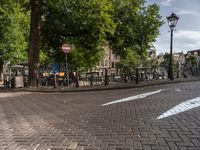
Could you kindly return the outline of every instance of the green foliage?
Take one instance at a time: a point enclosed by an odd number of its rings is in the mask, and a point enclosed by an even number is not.
[[[85,71],[85,69],[90,69],[97,65],[98,62],[103,59],[104,53],[104,49],[102,48],[103,49],[97,52],[98,53],[91,55],[93,54],[87,54],[87,52],[83,49],[78,49],[74,48],[71,53],[72,63],[73,64],[78,68],[79,72],[81,71]]]
[[[65,63],[65,55],[61,51],[61,45],[64,43],[69,43],[73,46],[73,50],[68,56],[69,62],[74,64],[76,67],[88,69],[93,67],[103,58],[105,46],[110,46],[117,55],[119,55],[122,60],[121,62],[124,66],[135,67],[142,61],[146,60],[146,51],[159,33],[159,28],[162,24],[161,17],[159,14],[159,7],[155,5],[146,6],[144,0],[77,0],[44,0],[41,30],[41,44],[40,63],[47,65],[52,58],[56,61]],[[8,60],[14,63],[26,60],[28,43],[30,16],[30,0],[17,0],[13,2],[12,0],[0,0],[0,57],[4,60]]]
[[[159,64],[161,65],[159,66],[164,67],[168,70],[169,66],[170,54],[169,53],[165,53],[164,57],[163,55],[164,61]]]
[[[198,65],[198,61],[196,57],[197,56],[191,55],[190,55],[186,58],[186,62],[185,62],[187,67],[194,67]]]
[[[47,1],[46,6],[44,11],[45,13],[43,17],[43,25],[42,32],[43,46],[48,45],[46,48],[47,50],[50,47],[55,50],[50,52],[52,52],[52,56],[55,56],[60,53],[60,48],[63,43],[69,43],[74,46],[74,50],[73,54],[68,54],[75,56],[70,60],[78,66],[83,66],[87,68],[91,68],[100,61],[101,55],[103,53],[104,49],[101,48],[106,44],[106,35],[114,33],[115,25],[112,19],[112,14],[111,16],[113,10],[111,2],[108,0],[81,0],[77,1],[71,0],[60,0],[58,1]]]
[[[27,14],[28,12],[25,13],[25,11],[21,6],[19,3],[15,3],[8,1],[6,1],[8,2],[3,4],[5,5],[1,5],[0,10],[0,20],[1,24],[0,29],[0,57],[4,60],[10,61],[12,63],[16,63],[21,61],[25,61],[27,58],[27,54],[29,25],[29,17]]]
[[[170,54],[168,53],[164,53],[166,54],[162,57],[164,57],[164,61],[159,64],[161,65],[159,66],[164,67],[168,72],[169,68]],[[177,66],[175,61],[174,58],[175,57],[172,57],[172,61],[173,71],[176,72],[177,70],[176,66]]]
[[[43,50],[40,50],[40,64],[44,66],[48,66],[51,62],[50,63],[51,60],[49,58],[49,53],[48,55],[47,51]]]
[[[61,55],[60,49],[61,45],[66,42],[72,44],[74,47],[74,52],[69,56],[69,60],[78,66],[83,67],[90,68],[96,65],[102,57],[103,53],[103,47],[106,45],[110,45],[114,52],[124,60],[129,57],[131,49],[135,55],[144,61],[146,58],[147,50],[155,39],[159,33],[159,28],[162,24],[161,17],[159,14],[159,8],[156,4],[145,7],[145,0],[125,0],[121,1],[115,0],[81,0],[77,1],[71,0],[46,0],[44,10],[42,30],[43,49],[53,49],[53,51],[49,51],[53,57],[65,58],[60,56]],[[131,62],[130,66],[135,66]]]
[[[164,23],[161,21],[161,17],[159,14],[159,8],[157,5],[153,4],[146,7],[144,6],[145,2],[143,0],[137,1],[139,0],[131,0],[117,1],[113,0],[113,4],[115,8],[115,12],[114,17],[117,27],[116,28],[115,35],[110,37],[110,43],[113,48],[113,50],[116,54],[120,55],[121,58],[125,58],[128,54],[127,50],[130,49],[136,53],[140,58],[141,60],[145,61],[147,53],[147,51],[151,46],[152,42],[154,42],[156,38],[159,33],[159,27]]]
[[[133,49],[128,48],[130,49],[127,49],[126,53],[127,51],[127,53],[125,57],[121,59],[121,61],[117,64],[117,68],[120,68],[125,72],[129,71],[130,72],[140,64],[142,63],[142,62],[139,55],[134,51],[131,50]]]
[[[150,60],[146,60],[145,65],[146,67],[150,68],[154,68],[158,67],[158,63],[159,64],[157,59],[148,59]]]

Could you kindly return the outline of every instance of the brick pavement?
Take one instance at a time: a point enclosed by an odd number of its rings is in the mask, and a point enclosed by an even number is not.
[[[180,103],[196,97],[200,97],[200,82],[192,82],[190,83],[182,83],[170,85],[163,85],[147,87],[136,89],[120,90],[110,91],[66,93],[33,93],[29,92],[11,93],[0,93],[0,150],[46,150],[52,148],[57,149],[64,149],[72,143],[78,143],[76,150],[128,150],[191,150],[200,149],[200,121],[199,117],[200,111],[198,107],[179,114],[158,120],[158,116]],[[100,105],[114,100],[148,92],[155,91],[159,89],[167,89],[159,93],[142,99],[105,106]]]

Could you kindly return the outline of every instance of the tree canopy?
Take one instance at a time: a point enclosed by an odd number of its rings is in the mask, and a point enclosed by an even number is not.
[[[145,2],[142,0],[138,1],[134,0],[130,0],[118,1],[113,0],[113,3],[115,8],[115,12],[114,16],[117,27],[116,28],[114,36],[112,37],[111,38],[110,42],[112,46],[115,53],[121,56],[121,58],[125,58],[128,53],[128,49],[135,51],[137,55],[139,55],[140,59],[144,59],[148,49],[151,47],[152,42],[154,42],[159,33],[159,28],[163,23],[161,19],[161,17],[159,13],[159,8],[157,5],[153,4],[154,5],[145,6]]]
[[[1,21],[0,28],[0,57],[2,60],[6,60],[12,62],[10,63],[15,63],[26,60],[27,58],[28,36],[29,38],[29,11],[26,11],[20,4],[20,3],[8,1],[2,1],[0,7],[0,23]]]
[[[159,32],[159,27],[163,24],[159,12],[159,8],[156,4],[146,6],[144,0],[125,0],[121,1],[111,0],[105,0],[101,1],[97,0],[92,0],[88,1],[84,0],[75,1],[71,0],[61,0],[54,2],[46,2],[45,13],[43,17],[43,43],[52,51],[50,51],[53,57],[57,56],[60,61],[61,53],[58,48],[65,42],[71,43],[74,47],[71,57],[72,61],[79,66],[84,66],[90,68],[94,66],[103,57],[104,46],[108,46],[118,55],[123,59],[127,59],[130,54],[130,50],[132,50],[134,54],[139,56],[134,57],[144,60],[146,59],[147,50],[155,40]],[[135,66],[134,64],[130,66]]]
[[[129,66],[136,66],[140,62],[135,60],[144,60],[146,57],[147,50],[155,40],[159,32],[159,27],[163,24],[159,12],[159,8],[156,4],[150,5],[146,4],[145,0],[77,0],[18,0],[14,1],[8,0],[1,0],[0,4],[0,57],[4,60],[8,60],[14,63],[16,62],[25,60],[28,56],[30,66],[29,66],[32,71],[31,80],[33,76],[33,72],[36,72],[37,68],[36,66],[39,62],[39,56],[40,54],[43,62],[53,58],[58,61],[64,60],[64,54],[62,53],[60,48],[63,43],[68,43],[72,45],[73,49],[69,56],[69,61],[79,68],[92,68],[103,58],[105,47],[112,48],[113,52],[120,56],[122,62],[129,63]],[[126,61],[126,59],[135,59],[134,61]],[[30,36],[30,40],[28,45],[28,38]]]
[[[100,59],[103,53],[103,46],[105,46],[107,42],[106,39],[107,33],[111,34],[114,33],[115,26],[114,22],[112,18],[112,11],[113,13],[112,3],[108,0],[81,0],[77,1],[69,0],[59,0],[59,1],[48,3],[46,3],[44,18],[43,23],[42,34],[44,46],[50,47],[52,53],[54,53],[53,56],[57,55],[61,55],[60,48],[63,43],[69,43],[73,45],[73,50],[72,55],[74,56],[72,61],[78,65],[85,66],[90,68],[94,66]]]

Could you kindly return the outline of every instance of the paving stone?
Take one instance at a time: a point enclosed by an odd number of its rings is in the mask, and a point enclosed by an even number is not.
[[[200,82],[195,82],[191,83],[183,83],[171,85],[162,85],[139,89],[131,89],[110,91],[66,93],[11,93],[12,97],[6,97],[6,92],[2,99],[0,91],[0,149],[16,150],[20,150],[24,149],[29,150],[45,150],[52,148],[67,147],[71,143],[76,143],[74,150],[88,149],[89,150],[106,150],[110,149],[117,150],[158,150],[167,149],[171,150],[200,149],[200,126],[199,109],[194,109],[162,119],[158,120],[157,117],[175,106],[192,98],[199,97],[200,86]],[[159,90],[160,89],[167,89],[159,93],[146,97],[142,99],[105,106],[101,106],[101,104],[122,98],[140,94]],[[176,92],[175,89],[180,89],[180,92]]]
[[[152,146],[152,150],[169,150],[171,149],[167,146]]]
[[[179,150],[179,149],[175,142],[167,142],[169,147],[170,147],[171,150]]]
[[[147,145],[143,145],[142,148],[144,150],[152,150],[151,147],[152,146]]]

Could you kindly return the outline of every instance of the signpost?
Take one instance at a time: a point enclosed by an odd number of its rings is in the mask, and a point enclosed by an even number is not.
[[[62,50],[66,55],[66,67],[67,81],[67,86],[69,86],[69,71],[68,66],[67,55],[70,51],[71,50],[71,46],[68,44],[63,44],[62,46]]]

